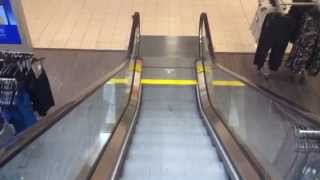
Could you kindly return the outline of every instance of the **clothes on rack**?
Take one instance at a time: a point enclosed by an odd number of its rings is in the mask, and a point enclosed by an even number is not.
[[[261,1],[257,10],[255,14],[255,16],[251,24],[250,29],[257,43],[258,43],[262,28],[264,20],[268,13],[269,14],[273,12],[276,12],[276,8],[267,0],[268,1]]]
[[[30,80],[28,84],[28,91],[30,94],[33,105],[34,110],[38,112],[40,116],[45,116],[50,108],[55,105],[55,104],[51,90],[51,89],[47,75],[44,69],[42,67],[40,71],[40,73],[37,78],[34,72],[30,73]]]
[[[15,106],[3,107],[2,109],[3,117],[5,117],[7,121],[14,125],[16,132],[19,133],[30,127],[36,123],[37,122],[37,118],[35,116],[33,112],[32,103],[29,95],[25,89],[20,89],[16,98],[16,104]]]
[[[298,73],[302,71],[305,67],[312,64],[313,59],[315,52],[320,50],[319,48],[317,51],[317,45],[318,39],[320,32],[320,11],[319,11],[315,8],[312,9],[305,13],[302,26],[299,31],[299,33],[291,51],[289,56],[287,65],[293,72]]]
[[[14,138],[15,132],[16,134],[15,129],[12,124],[11,124],[5,120],[1,115],[0,118],[0,145],[7,143],[13,136]]]
[[[291,41],[293,44],[296,40],[300,30],[300,26],[301,28],[303,26],[305,13],[312,9],[315,6],[309,6],[303,5],[305,6],[291,6],[290,11],[289,9],[288,15],[289,15],[295,19],[297,23],[292,37],[291,40]],[[308,3],[313,1],[311,0],[293,0],[294,4],[295,3],[307,2]]]
[[[37,111],[42,116],[46,115],[47,111],[54,105],[53,97],[51,91],[49,82],[44,69],[40,66],[40,71],[35,73],[32,67],[33,65],[32,55],[12,52],[0,52],[0,113],[6,121],[14,125],[17,133],[19,133],[30,127],[38,121],[33,111]],[[38,63],[36,67],[39,67]]]
[[[314,76],[318,75],[320,71],[320,35],[319,33],[317,41],[317,45],[315,49],[314,50],[311,60],[307,63],[307,67],[306,68],[309,74],[309,75]]]
[[[263,67],[270,50],[269,68],[274,71],[277,71],[281,64],[286,49],[293,32],[294,28],[296,25],[296,21],[291,17],[287,15],[284,15],[280,13],[269,13],[266,17],[263,24],[261,34],[258,45],[254,60],[254,64],[255,64],[259,70]]]

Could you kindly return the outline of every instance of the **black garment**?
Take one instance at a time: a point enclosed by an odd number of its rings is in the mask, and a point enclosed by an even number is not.
[[[281,64],[285,51],[287,47],[294,28],[296,23],[292,17],[278,13],[271,13],[266,16],[262,29],[262,30],[254,60],[254,64],[257,65],[258,69],[262,68],[266,60],[269,50],[271,50],[269,64],[269,68],[274,71],[277,71]]]
[[[318,40],[318,42],[317,46],[314,51],[312,58],[307,63],[306,68],[309,74],[309,75],[314,76],[318,75],[320,72],[320,40]]]
[[[36,78],[34,73],[32,71],[29,76],[30,80],[28,84],[28,91],[31,97],[32,103],[33,101],[33,106],[34,110],[38,112],[40,116],[45,116],[50,108],[55,105],[53,97],[50,86],[49,81],[47,77],[46,73],[42,68],[42,72],[38,78]]]
[[[289,16],[293,17],[296,21],[297,22],[296,25],[293,35],[290,40],[290,41],[294,43],[296,40],[299,34],[300,28],[303,26],[305,13],[312,9],[314,6],[315,5],[311,5],[309,6],[292,6],[289,11],[288,14]],[[299,2],[314,2],[311,0],[293,0],[294,3]]]
[[[313,54],[307,65],[307,68],[309,75],[315,76],[319,74],[320,70],[320,34],[319,32],[317,40],[317,44],[315,48],[314,49]]]
[[[314,8],[305,13],[302,26],[300,29],[299,34],[296,40],[290,53],[288,61],[288,65],[291,70],[296,73],[303,71],[304,67],[310,65],[310,61],[312,61],[312,57],[315,57],[315,49],[317,48],[317,44],[318,38],[320,31],[320,13],[318,9]]]

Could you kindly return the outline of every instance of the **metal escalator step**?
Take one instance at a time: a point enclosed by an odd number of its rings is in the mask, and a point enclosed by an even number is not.
[[[173,147],[169,147],[167,148],[161,148],[163,149],[155,148],[146,148],[143,150],[141,149],[130,151],[127,157],[128,160],[132,160],[147,159],[151,161],[164,160],[162,159],[169,160],[179,160],[182,162],[187,161],[191,161],[193,162],[194,160],[203,162],[204,163],[208,163],[212,161],[219,161],[219,158],[216,152],[207,148],[199,149],[201,148],[195,149],[185,149]]]
[[[152,125],[148,125],[142,124],[138,126],[137,125],[136,131],[135,131],[138,136],[141,134],[142,135],[149,134],[153,134],[156,136],[163,136],[167,134],[178,136],[178,135],[183,136],[188,136],[186,137],[193,136],[205,136],[207,135],[207,131],[205,129],[198,126],[193,126],[195,127],[189,126],[172,126],[168,125],[164,126],[157,126],[157,128],[153,128],[153,126]]]
[[[142,119],[137,122],[137,126],[135,127],[149,128],[155,129],[159,127],[161,128],[166,127],[177,127],[192,128],[197,127],[195,128],[199,128],[206,129],[204,128],[203,127],[203,122],[199,120],[195,119],[189,119],[179,120],[169,119],[171,118],[162,119],[158,118],[160,119],[148,120]],[[145,127],[146,126],[148,127]]]
[[[174,118],[178,120],[189,119],[199,119],[201,118],[199,114],[194,113],[193,111],[191,112],[181,112],[169,111],[165,112],[161,111],[156,111],[152,110],[148,111],[142,109],[140,113],[141,114],[143,114],[143,119],[161,118],[165,119],[166,118]]]
[[[222,163],[218,162],[213,162],[210,164],[201,164],[201,162],[186,163],[182,162],[169,161],[153,162],[147,160],[145,161],[130,161],[125,164],[123,177],[130,177],[134,179],[140,178],[142,179],[159,178],[182,177],[187,178],[199,179],[199,177],[203,177],[205,179],[211,178],[212,179],[217,179],[222,180],[227,179]]]
[[[164,127],[162,126],[169,127],[182,127],[186,128],[201,127],[203,123],[200,121],[196,119],[187,119],[178,121],[173,119],[167,118],[165,119],[154,119],[150,120],[144,119],[139,119],[139,121],[137,123],[139,124],[139,128],[143,126],[143,127],[148,126],[148,127],[152,127],[153,130],[154,128],[155,127]]]
[[[199,144],[196,146],[190,146],[190,144],[189,143],[171,144],[167,144],[171,146],[169,146],[163,147],[164,144],[156,143],[149,143],[147,147],[146,144],[140,143],[132,143],[130,147],[130,151],[136,152],[134,151],[139,151],[143,152],[144,150],[149,151],[165,149],[174,149],[186,151],[188,152],[189,151],[193,152],[200,151],[206,148],[208,148],[212,150],[212,152],[217,152],[215,148],[210,144],[205,143]]]
[[[155,101],[144,101],[142,102],[142,106],[144,110],[155,109],[160,109],[160,110],[169,108],[173,108],[176,110],[187,110],[191,108],[192,108],[191,110],[195,109],[193,108],[197,108],[197,104],[193,103],[193,100],[181,100],[183,101],[176,100],[172,100],[168,101],[168,100],[166,101],[157,101],[156,105],[154,102]]]
[[[161,116],[153,116],[152,118],[149,116],[142,116],[140,117],[138,122],[142,122],[146,123],[153,122],[176,122],[193,123],[202,123],[202,121],[200,117],[192,117],[178,118],[174,117],[166,116],[162,114]],[[178,115],[177,113],[176,115],[172,115],[174,116]]]
[[[133,143],[145,144],[146,145],[160,144],[164,146],[177,145],[187,145],[194,146],[203,145],[207,145],[212,147],[212,144],[208,136],[204,135],[187,134],[183,135],[179,134],[172,134],[174,133],[168,134],[161,134],[149,133],[147,134],[135,134],[134,138],[133,139]]]
[[[199,175],[201,176],[195,177],[192,176],[188,177],[179,175],[175,176],[170,175],[164,176],[150,176],[146,177],[137,175],[138,176],[133,176],[129,177],[127,176],[120,179],[123,180],[193,180],[197,179],[202,180],[226,180],[228,179],[223,176],[216,175],[214,176],[204,176],[206,177]]]

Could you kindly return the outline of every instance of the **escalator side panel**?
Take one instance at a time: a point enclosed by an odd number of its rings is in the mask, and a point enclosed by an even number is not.
[[[100,156],[98,162],[94,171],[91,176],[91,180],[112,179],[117,178],[122,159],[121,158],[125,152],[127,143],[130,136],[130,132],[134,123],[133,121],[136,117],[139,105],[140,96],[141,74],[141,69],[143,64],[143,60],[136,60],[136,63],[134,67],[134,72],[135,70],[132,88],[130,95],[129,102],[125,111],[122,115],[118,125],[112,135],[108,144],[104,148],[103,152]]]
[[[229,156],[224,159],[226,161],[230,158],[229,162],[226,162],[228,164],[232,167],[232,165],[243,179],[257,180],[261,179],[262,175],[258,174],[259,170],[248,160],[247,156],[225,126],[219,115],[214,109],[213,103],[214,105],[216,102],[210,100],[208,95],[208,91],[205,77],[204,72],[206,69],[199,60],[197,63],[197,69],[203,69],[197,72],[198,84],[198,94],[199,96],[201,109],[205,115],[208,123],[209,127],[211,127],[216,134],[221,144],[225,150],[225,156]]]
[[[51,127],[40,136],[30,143],[18,154],[5,164],[0,170],[0,179],[44,179],[53,180],[57,179],[62,180],[76,179],[79,175],[79,171],[89,171],[103,146],[107,141],[119,115],[123,110],[128,97],[126,93],[130,87],[123,84],[112,84],[106,83],[104,78],[103,85],[99,88],[90,96],[82,101],[72,110],[57,122],[53,123]],[[132,74],[128,72],[129,63],[126,64],[114,77],[122,78]],[[31,136],[26,136],[26,138],[21,138],[23,144]],[[45,118],[38,123],[48,123]],[[41,129],[38,124],[30,129],[37,128]],[[33,131],[32,135],[35,135]]]

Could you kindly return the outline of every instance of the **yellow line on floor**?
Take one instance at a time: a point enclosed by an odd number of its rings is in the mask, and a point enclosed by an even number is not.
[[[224,81],[220,80],[216,80],[212,82],[212,85],[217,86],[229,86],[238,87],[242,87],[246,85],[240,81],[228,81],[222,80]]]
[[[142,79],[141,82],[144,85],[154,85],[181,86],[192,86],[197,85],[197,81],[196,80],[170,79]],[[238,87],[242,87],[246,85],[240,81],[230,81],[220,80],[216,80],[212,82],[212,85],[217,86],[221,86]],[[123,78],[114,78],[110,80],[107,84],[127,84],[129,83],[128,81],[130,80]]]
[[[197,81],[195,80],[185,80],[169,79],[142,79],[141,82],[142,84],[147,85],[171,85],[182,86],[197,85]]]
[[[128,82],[129,80],[125,78],[112,78],[114,79],[110,79],[107,83],[108,84],[128,84]]]

